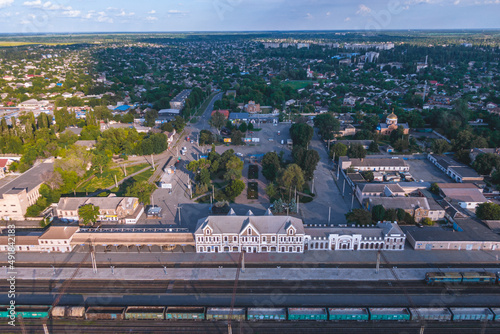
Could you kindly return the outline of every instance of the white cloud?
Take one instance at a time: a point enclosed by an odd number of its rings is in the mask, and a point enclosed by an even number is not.
[[[117,14],[116,15],[116,16],[123,17],[133,16],[136,14],[133,12],[126,13],[123,9]]]
[[[0,8],[9,7],[7,6],[13,5],[11,4],[15,1],[13,0],[0,0]]]
[[[189,13],[186,11],[174,10],[170,10],[166,13],[171,14],[178,14],[183,15]]]
[[[328,12],[327,11],[326,16],[330,16],[331,14],[332,13]]]
[[[42,3],[41,0],[36,0],[32,1],[27,1],[23,3],[23,6],[34,7],[41,7]]]
[[[145,20],[150,21],[155,21],[159,19],[157,17],[149,16],[145,18],[147,19]]]
[[[151,10],[151,11],[147,13],[149,14],[155,14],[156,12],[156,10]]]
[[[311,13],[307,13],[305,17],[307,19],[313,19],[313,15]]]
[[[356,14],[364,16],[366,16],[370,14],[372,10],[370,8],[363,4],[362,3],[359,7],[358,12],[357,10]]]
[[[350,21],[352,19],[349,17],[347,17],[343,20],[346,22]]]
[[[105,12],[102,11],[97,13],[98,15],[96,19],[96,21],[100,22],[109,23],[113,23],[113,19],[108,16]]]

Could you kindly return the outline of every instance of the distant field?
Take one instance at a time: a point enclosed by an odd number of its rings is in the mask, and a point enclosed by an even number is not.
[[[298,89],[305,88],[307,85],[312,84],[312,81],[308,80],[297,80],[293,81],[288,81],[283,83],[283,85],[287,85],[294,89]]]
[[[24,42],[4,41],[0,41],[0,47],[18,46],[33,45],[45,45],[49,46],[60,45],[67,45],[76,44],[74,43],[59,43],[39,42]]]

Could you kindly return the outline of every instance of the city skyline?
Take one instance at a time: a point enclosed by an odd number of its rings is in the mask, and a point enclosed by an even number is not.
[[[141,32],[237,31],[316,30],[368,30],[417,29],[499,29],[497,16],[500,0],[471,1],[467,0],[444,0],[366,1],[340,1],[312,0],[308,1],[260,0],[251,1],[237,0],[198,0],[192,1],[156,3],[152,1],[144,1],[139,4],[128,1],[108,1],[101,3],[94,1],[41,1],[0,0],[0,31],[7,33],[18,33]]]

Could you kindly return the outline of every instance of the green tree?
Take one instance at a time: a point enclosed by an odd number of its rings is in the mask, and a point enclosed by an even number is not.
[[[151,194],[156,188],[155,184],[150,183],[146,180],[135,182],[126,188],[125,196],[132,197],[137,197],[139,201],[145,205],[150,204],[150,200]]]
[[[145,120],[144,125],[148,127],[152,127],[155,126],[156,119],[158,118],[158,111],[154,109],[149,109],[145,114]]]
[[[433,221],[430,218],[426,217],[422,219],[421,222],[422,224],[427,226],[431,226],[433,225]]]
[[[242,132],[242,133],[246,133],[246,132],[248,128],[247,123],[243,122],[243,124],[242,122],[238,128],[238,130]]]
[[[485,202],[478,205],[476,209],[476,215],[479,219],[486,220],[500,220],[500,205],[493,203],[489,202]]]
[[[342,143],[336,143],[330,147],[330,158],[331,158],[335,157],[335,161],[338,161],[339,157],[344,156],[346,156],[348,151],[348,147]]]
[[[347,221],[361,225],[367,225],[372,224],[372,214],[369,212],[363,209],[353,209],[352,211],[346,214],[345,215]]]
[[[202,145],[210,145],[214,143],[214,137],[211,131],[207,130],[202,130],[200,131],[199,144]]]
[[[181,117],[179,116],[175,116],[174,120],[172,121],[171,122],[177,133],[181,133],[184,129],[186,125],[186,121]]]
[[[262,173],[265,178],[269,181],[274,181],[277,177],[281,168],[280,164],[280,160],[278,156],[275,152],[269,152],[264,155],[264,156],[262,160]]]
[[[437,139],[432,143],[431,148],[432,152],[436,154],[442,154],[451,150],[451,146],[446,140],[442,139]]]
[[[99,207],[92,204],[85,204],[87,205],[80,206],[78,209],[78,213],[79,217],[82,222],[82,224],[86,226],[90,224],[90,225],[94,225],[96,222],[99,215]]]
[[[108,166],[111,161],[110,157],[104,153],[100,152],[96,152],[92,157],[92,163],[93,167],[99,170],[101,175],[102,174],[103,174],[104,169]]]
[[[270,200],[273,198],[275,198],[278,193],[278,190],[274,183],[273,184],[272,182],[267,185],[265,190]]]
[[[433,182],[435,183],[432,183],[429,190],[434,194],[439,195],[440,189],[437,183]]]
[[[339,131],[340,127],[340,122],[330,113],[323,113],[314,117],[314,126],[318,128],[318,132],[323,140],[330,140],[334,139],[335,133]]]
[[[224,114],[223,113],[216,111],[212,116],[209,121],[209,124],[216,129],[219,135],[220,135],[220,131],[226,122],[226,118]]]
[[[169,133],[173,132],[174,128],[171,122],[166,122],[168,123],[163,123],[160,127],[161,130],[165,132],[169,132]]]
[[[472,166],[479,174],[484,175],[489,175],[492,171],[494,167],[496,170],[500,170],[500,157],[496,154],[491,153],[488,153],[484,154],[479,154],[476,158],[472,165]]]
[[[305,123],[294,123],[290,128],[290,132],[291,138],[293,141],[293,145],[295,146],[299,146],[308,147],[309,144],[313,136],[314,132],[313,128],[307,124]]]
[[[370,152],[377,153],[379,152],[379,148],[378,144],[374,141],[373,140],[370,144],[368,149]]]
[[[366,151],[362,145],[358,143],[354,143],[352,144],[351,144],[348,150],[347,155],[351,158],[358,158],[362,159],[366,157]]]
[[[244,165],[243,161],[238,158],[239,157],[233,156],[232,156],[226,164],[226,168],[225,166],[226,171],[224,175],[224,180],[236,180],[241,178],[242,176],[243,165]]]
[[[363,176],[365,180],[369,181],[367,182],[372,182],[374,179],[374,175],[372,171],[366,171],[362,173]]]
[[[243,145],[243,141],[244,135],[241,131],[237,130],[236,130],[232,132],[231,137],[231,143],[234,145]]]
[[[227,196],[230,200],[234,200],[236,197],[240,195],[245,188],[245,184],[243,181],[236,179],[237,180],[232,180],[229,184],[225,189],[225,192]]]
[[[298,191],[301,191],[305,182],[303,172],[301,168],[296,164],[290,164],[285,170],[282,175],[280,180],[280,184],[284,187],[289,190],[293,189],[295,186]]]
[[[314,173],[318,163],[319,163],[320,159],[319,153],[315,150],[310,149],[306,153],[304,159],[302,163],[302,168],[304,173],[304,177],[308,180],[312,180]]]
[[[384,220],[386,212],[385,208],[381,205],[377,205],[372,208],[372,220],[377,222],[382,221]]]

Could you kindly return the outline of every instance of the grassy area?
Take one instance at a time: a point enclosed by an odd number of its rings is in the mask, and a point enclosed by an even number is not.
[[[129,175],[139,171],[140,170],[145,168],[151,165],[147,163],[143,163],[141,164],[134,165],[127,167],[126,168],[127,174]]]
[[[308,80],[296,80],[292,81],[288,81],[283,83],[283,85],[287,85],[296,90],[303,88],[305,88],[307,85],[312,84],[312,81]]]
[[[117,188],[116,187],[111,189],[111,192],[116,194],[118,196],[124,196],[127,188],[131,185],[135,183],[135,182],[146,181],[152,176],[154,172],[151,168],[133,177],[128,179],[122,184]]]
[[[117,182],[124,178],[123,169],[117,168],[115,169],[111,169],[100,174],[96,174],[93,178],[88,181],[83,183],[77,190],[77,192],[93,192],[99,189],[103,189],[112,186],[115,182],[114,176],[116,175]]]
[[[196,112],[194,116],[201,116],[208,106],[208,105],[213,98],[214,96],[218,94],[218,92],[213,92],[215,93],[210,94],[209,98],[208,96],[207,98]]]

